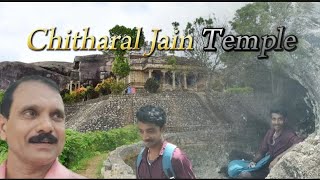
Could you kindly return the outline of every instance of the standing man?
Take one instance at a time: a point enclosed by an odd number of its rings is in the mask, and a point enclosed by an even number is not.
[[[138,127],[143,141],[146,148],[143,149],[138,156],[136,164],[136,175],[138,179],[196,179],[192,169],[192,165],[186,154],[180,149],[174,145],[164,140],[162,136],[164,132],[166,120],[166,112],[161,108],[150,105],[142,107],[137,111],[136,115],[138,122]]]
[[[64,147],[65,141],[65,114],[63,102],[59,92],[59,88],[56,83],[49,79],[39,76],[29,76],[23,78],[9,86],[4,95],[2,103],[0,107],[0,131],[1,139],[7,142],[8,146],[8,155],[6,160],[0,167],[0,178],[4,178],[9,179],[13,178],[26,179],[38,179],[49,178],[53,179],[60,178],[85,178],[69,170],[58,161],[58,157],[61,153]]]
[[[269,171],[278,159],[280,159],[289,149],[293,147],[293,145],[298,143],[302,141],[296,134],[293,130],[286,126],[287,122],[287,112],[282,109],[274,109],[270,111],[271,119],[271,124],[272,128],[268,130],[262,142],[258,151],[255,156],[249,164],[249,168],[254,168],[257,162],[258,162],[268,154],[270,157],[267,164],[260,169],[250,172],[244,172],[240,173],[240,177],[247,178],[264,178],[268,175]]]

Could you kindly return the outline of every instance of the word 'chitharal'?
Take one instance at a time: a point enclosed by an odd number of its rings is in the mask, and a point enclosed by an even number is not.
[[[109,37],[105,36],[98,38],[89,35],[90,28],[83,29],[83,36],[78,32],[72,36],[72,31],[70,30],[67,32],[67,36],[64,38],[60,36],[56,36],[56,28],[49,29],[37,29],[30,33],[28,40],[28,45],[29,49],[36,51],[41,51],[45,50],[50,51],[71,51],[69,50],[78,51],[95,51],[118,50],[116,46],[116,42],[121,41],[120,50],[135,50],[139,51],[140,49],[139,45],[142,28],[138,28],[135,39],[135,43],[132,43],[133,37],[127,36],[122,37],[120,36],[112,36],[109,43]],[[159,31],[160,33],[161,29],[151,29],[154,34],[151,44],[150,52],[144,54],[144,56],[151,56],[156,49],[161,51],[164,50],[193,50],[192,46],[193,44],[193,39],[191,35],[184,36],[180,36],[174,35],[172,39],[172,45],[170,42],[171,37],[163,36],[158,42]],[[46,38],[44,41],[49,43],[39,44],[34,42],[35,36],[39,42],[39,38]],[[88,41],[91,41],[91,45],[90,48],[87,47]],[[185,44],[187,44],[188,48],[185,48]],[[79,42],[81,43],[80,47],[78,46]],[[178,30],[174,33],[177,34]]]

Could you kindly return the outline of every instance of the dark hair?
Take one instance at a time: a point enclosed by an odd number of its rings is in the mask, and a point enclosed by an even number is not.
[[[0,106],[0,112],[4,117],[8,119],[9,117],[11,107],[13,100],[13,95],[15,91],[20,84],[24,82],[33,81],[41,82],[60,94],[60,91],[59,87],[55,82],[48,78],[37,75],[32,75],[30,76],[26,76],[11,84],[6,90],[3,97],[2,102]]]
[[[156,125],[162,128],[166,122],[166,114],[164,110],[162,108],[150,105],[146,105],[146,106],[141,107],[136,113],[137,120],[142,122],[145,123],[151,123]]]
[[[280,114],[285,118],[287,118],[287,111],[285,109],[281,108],[274,108],[276,109],[271,109],[270,111],[270,115],[273,113]]]

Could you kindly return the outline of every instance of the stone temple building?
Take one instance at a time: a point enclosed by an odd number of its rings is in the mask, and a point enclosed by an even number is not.
[[[199,66],[196,60],[183,57],[162,55],[164,56],[157,56],[145,57],[141,54],[131,54],[125,56],[129,59],[130,67],[130,73],[124,80],[130,87],[134,87],[138,90],[144,88],[144,85],[148,78],[153,77],[160,82],[160,91],[184,90],[202,91],[206,88],[207,80],[207,73],[206,68]],[[67,87],[71,91],[83,86],[92,85],[93,87],[107,77],[113,76],[112,69],[112,64],[114,60],[114,56],[111,54],[97,54],[99,55],[76,56],[74,60],[74,66],[70,76],[71,76],[71,80]]]

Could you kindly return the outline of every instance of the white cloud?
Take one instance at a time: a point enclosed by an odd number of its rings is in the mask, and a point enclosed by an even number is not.
[[[24,62],[47,61],[67,61],[72,62],[75,56],[101,53],[97,51],[91,52],[68,51],[66,52],[52,52],[44,51],[36,52],[29,49],[27,45],[27,38],[32,31],[39,28],[46,28],[57,27],[56,35],[66,37],[68,30],[72,30],[73,34],[77,32],[83,33],[82,28],[90,27],[90,34],[96,37],[100,37],[105,35],[109,36],[109,30],[117,24],[129,27],[143,27],[146,38],[150,40],[152,36],[151,28],[161,28],[163,31],[159,34],[172,36],[172,22],[176,21],[180,22],[180,27],[185,27],[186,23],[200,16],[207,16],[213,12],[218,19],[224,19],[231,20],[235,11],[247,3],[226,2],[204,3],[177,3],[179,2],[171,3],[145,3],[139,2],[126,3],[122,2],[116,3],[96,3],[0,3],[0,17],[1,21],[0,28],[0,61],[20,61]],[[36,43],[47,43],[47,38],[36,39]]]

